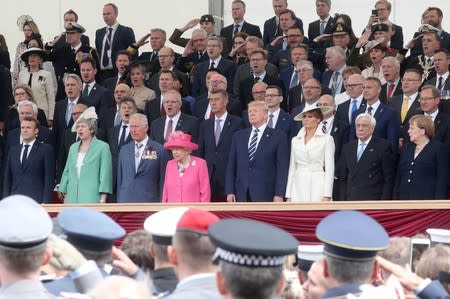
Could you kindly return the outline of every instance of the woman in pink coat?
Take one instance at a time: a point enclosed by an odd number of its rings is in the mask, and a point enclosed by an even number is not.
[[[198,148],[197,144],[191,142],[191,136],[180,131],[176,131],[170,135],[168,141],[164,144],[164,148],[171,150],[174,158],[168,162],[165,174],[165,180],[163,190],[162,202],[169,203],[192,202],[210,202],[210,187],[208,171],[206,161],[200,158],[192,156],[191,153]]]

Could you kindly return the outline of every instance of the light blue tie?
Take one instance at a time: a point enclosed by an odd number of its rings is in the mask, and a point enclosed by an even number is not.
[[[357,161],[359,162],[360,159],[364,151],[366,143],[365,145],[364,141],[363,143],[361,143],[359,148],[357,152]]]
[[[350,120],[350,124],[353,124],[353,120],[354,120],[357,109],[357,100],[352,100],[351,115]]]
[[[72,116],[72,112],[74,104],[72,101],[69,101],[66,112],[66,125],[68,126],[70,122]]]

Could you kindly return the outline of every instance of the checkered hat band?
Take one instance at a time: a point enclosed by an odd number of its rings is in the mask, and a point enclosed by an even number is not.
[[[219,248],[217,248],[213,258],[213,262],[219,259],[229,263],[245,266],[256,267],[275,267],[283,265],[285,260],[285,256],[270,256],[254,255],[237,253],[229,251]]]

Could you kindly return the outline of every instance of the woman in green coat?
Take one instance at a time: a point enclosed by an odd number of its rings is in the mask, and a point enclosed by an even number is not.
[[[98,140],[95,136],[97,128],[97,117],[94,107],[91,107],[82,113],[72,127],[72,132],[77,132],[80,141],[74,143],[70,148],[67,160],[62,177],[60,182],[59,191],[66,195],[64,202],[72,204],[79,203],[106,203],[107,195],[112,193],[112,163],[110,150],[108,144],[102,141]]]

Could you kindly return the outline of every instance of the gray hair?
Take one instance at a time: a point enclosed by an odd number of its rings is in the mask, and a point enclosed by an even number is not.
[[[182,103],[182,99],[181,95],[177,90],[171,89],[167,91],[164,93],[164,97],[165,96],[169,94],[174,94],[177,100],[181,103]]]
[[[326,260],[328,264],[328,268],[331,275],[335,280],[341,284],[365,283],[370,277],[373,271],[374,263],[374,259],[364,260],[345,260],[336,258],[331,256],[327,256]]]
[[[75,80],[76,80],[80,87],[81,85],[82,87],[82,81],[80,77],[76,74],[72,73],[66,73],[64,76],[63,80],[64,84],[65,84],[68,79],[71,78]]]
[[[333,53],[338,56],[340,56],[345,62],[346,58],[345,50],[338,46],[333,46],[326,49],[326,53]]]
[[[18,103],[18,105],[17,109],[20,114],[20,110],[21,112],[22,107],[27,106],[31,106],[34,115],[37,116],[38,112],[38,108],[36,104],[35,103],[28,100],[23,100]]]
[[[133,119],[138,119],[140,121],[141,125],[146,126],[148,126],[148,120],[147,116],[141,113],[135,113],[130,116],[130,120]]]
[[[226,288],[233,298],[246,299],[258,298],[259,299],[269,299],[274,296],[278,284],[281,278],[282,272],[282,266],[274,267],[258,267],[258,268],[242,266],[220,261],[220,269],[223,274]]]
[[[154,32],[159,32],[163,34],[163,39],[166,40],[166,31],[160,28],[153,28],[150,30],[152,34]]]
[[[387,62],[392,62],[398,70],[399,68],[400,70],[400,63],[396,58],[391,56],[386,56],[388,57],[383,58],[382,63]]]
[[[331,8],[331,0],[316,0],[316,4],[317,2],[321,2],[327,4],[328,7]]]
[[[313,66],[312,62],[308,60],[301,60],[296,63],[296,67],[298,68],[298,66],[306,65],[311,69],[313,70],[314,69]]]
[[[223,48],[223,42],[221,38],[217,36],[210,36],[207,38],[207,42],[212,41],[216,41],[218,42],[220,47]]]
[[[201,34],[205,37],[203,38],[207,38],[208,34],[206,30],[199,28],[195,29],[194,29],[191,35],[191,37],[192,37],[197,34]]]
[[[367,113],[362,113],[358,115],[355,120],[355,124],[359,119],[368,119],[372,128],[375,128],[376,124],[376,119],[374,117]]]
[[[79,118],[77,121],[77,125],[81,123],[83,123],[87,124],[88,127],[91,132],[91,136],[95,136],[97,132],[97,119],[91,118],[85,119],[87,118]]]

